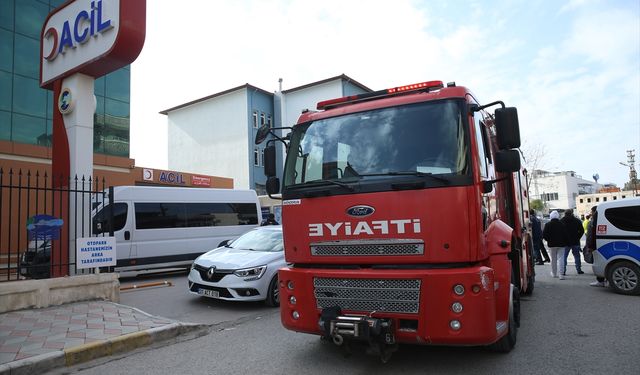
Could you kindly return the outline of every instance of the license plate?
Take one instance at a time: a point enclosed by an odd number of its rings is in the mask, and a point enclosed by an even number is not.
[[[198,291],[198,294],[201,295],[214,298],[219,298],[219,292],[214,290],[204,289],[200,288]]]

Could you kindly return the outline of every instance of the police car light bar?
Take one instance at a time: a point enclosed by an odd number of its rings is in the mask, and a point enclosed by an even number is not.
[[[428,91],[435,89],[443,88],[444,86],[442,81],[430,81],[408,85],[367,93],[332,99],[318,102],[317,107],[318,110],[330,109],[344,104],[357,102],[379,97],[391,96],[417,91]]]

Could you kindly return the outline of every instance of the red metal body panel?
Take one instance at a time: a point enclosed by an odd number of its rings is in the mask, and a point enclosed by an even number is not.
[[[466,213],[473,211],[468,198],[472,190],[469,186],[448,188],[400,191],[301,199],[299,204],[283,204],[283,223],[286,227],[285,242],[287,263],[338,263],[342,264],[385,263],[397,264],[408,263],[450,263],[475,261],[479,260],[478,247],[478,237],[471,235],[480,231],[477,221]],[[356,239],[366,240],[379,239],[416,239],[424,241],[425,251],[424,256],[411,256],[359,257],[340,256],[339,258],[311,256],[310,243]],[[375,212],[370,216],[357,218],[347,215],[347,209],[357,204],[365,204],[375,208]],[[310,236],[310,226],[316,228],[318,223],[323,225],[322,236]],[[365,222],[368,227],[372,228],[372,235],[361,231],[357,232],[359,222]],[[388,222],[388,234],[383,234],[375,225],[381,222]],[[393,223],[394,219],[412,221],[401,226]],[[415,224],[419,224],[419,233],[415,231]],[[334,236],[328,225],[334,228]],[[351,230],[346,231],[347,223]]]
[[[497,299],[508,300],[509,284],[494,284],[494,273],[492,269],[484,266],[466,268],[400,271],[394,270],[329,270],[284,268],[279,271],[281,304],[281,319],[284,326],[291,330],[319,335],[324,334],[318,325],[321,309],[317,306],[313,292],[313,278],[318,277],[391,279],[396,278],[421,279],[420,309],[417,314],[372,314],[373,317],[384,317],[393,319],[397,328],[399,319],[418,320],[417,330],[404,330],[396,329],[394,333],[398,342],[431,345],[481,345],[496,342],[499,334],[496,329],[496,322],[507,318],[504,313],[497,314]],[[455,284],[463,284],[467,291],[463,296],[454,295],[453,288]],[[464,311],[455,314],[451,309],[452,303],[457,301],[463,303]],[[452,319],[460,320],[462,329],[455,331],[448,324]],[[471,291],[473,285],[481,285],[480,291],[476,294]],[[295,305],[290,302],[291,295],[297,299]],[[294,310],[300,314],[298,319],[293,318]],[[291,281],[294,286],[293,291],[287,287]],[[499,287],[494,292],[494,285]]]

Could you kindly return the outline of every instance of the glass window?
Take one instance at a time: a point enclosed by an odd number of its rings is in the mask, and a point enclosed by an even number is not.
[[[612,208],[605,210],[605,216],[608,221],[613,225],[619,229],[626,231],[640,232],[640,204],[635,206],[631,206]]]
[[[0,28],[0,70],[4,70],[8,72],[12,72],[13,64],[12,58],[13,56],[13,37],[12,33],[6,30]],[[1,4],[5,1],[0,1]]]
[[[13,31],[14,23],[14,0],[0,0],[0,26]]]
[[[260,165],[259,160],[259,150],[258,148],[254,148],[254,166],[258,166]]]
[[[61,5],[67,1],[68,0],[50,0],[50,5],[53,7],[57,7]]]
[[[486,147],[484,141],[483,133],[482,128],[485,126],[482,122],[482,115],[477,111],[474,115],[474,127],[477,146],[477,153],[479,162],[478,166],[481,177],[487,178],[488,174],[486,151]]]
[[[135,203],[135,207],[136,229],[178,228],[178,227],[186,227],[186,214],[185,205],[182,203]]]
[[[105,154],[129,157],[130,138],[129,131],[129,105],[130,104],[106,98],[105,100],[104,129],[103,134],[104,150]]]
[[[23,75],[39,79],[39,49],[40,44],[38,40],[20,35],[21,34],[15,34],[15,58],[14,56],[15,66],[14,73]]]
[[[14,75],[13,88],[13,111],[16,112],[33,116],[46,117],[46,90],[39,88],[39,80]]]
[[[0,110],[11,111],[12,107],[12,74],[6,72],[0,71]]]
[[[463,176],[469,173],[467,162],[468,149],[461,117],[460,102],[451,100],[378,109],[325,119],[298,126],[292,134],[291,149],[299,151],[289,153],[284,176],[286,187],[311,181],[359,176],[361,184],[368,180],[372,182],[404,176],[438,175]],[[428,179],[437,183],[450,182],[443,177]],[[351,169],[348,174],[340,167],[348,163]]]
[[[130,102],[130,72],[127,70],[121,69],[108,74],[105,77],[105,96],[109,98],[114,99],[125,102]]]
[[[22,114],[13,113],[12,130],[12,141],[20,143],[35,144],[37,145],[46,143],[47,139],[46,127],[46,123],[44,118],[21,115]]]
[[[270,115],[267,115],[267,124],[269,128],[273,127],[272,119],[272,115],[268,114]]]
[[[6,111],[0,111],[0,140],[5,140],[10,141],[11,139],[11,113]]]
[[[230,248],[246,249],[254,251],[276,252],[280,252],[284,250],[283,244],[282,233],[281,231],[273,230],[267,230],[263,228],[253,230],[246,233],[229,244]]]
[[[103,76],[94,80],[94,91],[95,95],[105,96],[105,76]]]
[[[258,115],[257,111],[253,111],[253,128],[258,128]]]
[[[92,229],[94,234],[109,233],[111,225],[111,205],[107,205],[96,214],[93,219]],[[115,203],[113,206],[113,231],[115,232],[123,229],[126,223],[128,209],[128,205],[125,203]]]
[[[15,5],[15,12],[16,18],[20,20],[20,22],[15,24],[15,31],[39,40],[42,27],[45,20],[49,12],[49,6],[34,0],[18,0]]]

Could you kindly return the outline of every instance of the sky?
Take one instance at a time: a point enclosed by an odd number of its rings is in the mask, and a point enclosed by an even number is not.
[[[177,105],[248,83],[270,92],[278,90],[278,79],[282,77],[284,90],[343,74],[374,90],[437,79],[468,87],[483,104],[499,100],[518,109],[523,154],[527,165],[550,171],[574,171],[588,181],[597,173],[600,183],[614,183],[621,187],[629,178],[627,151],[635,150],[635,169],[640,171],[640,0],[421,0],[326,0],[322,1],[294,0],[147,0],[147,27],[145,44],[139,58],[131,65],[131,156],[138,166],[167,169],[167,117],[159,112]]]

